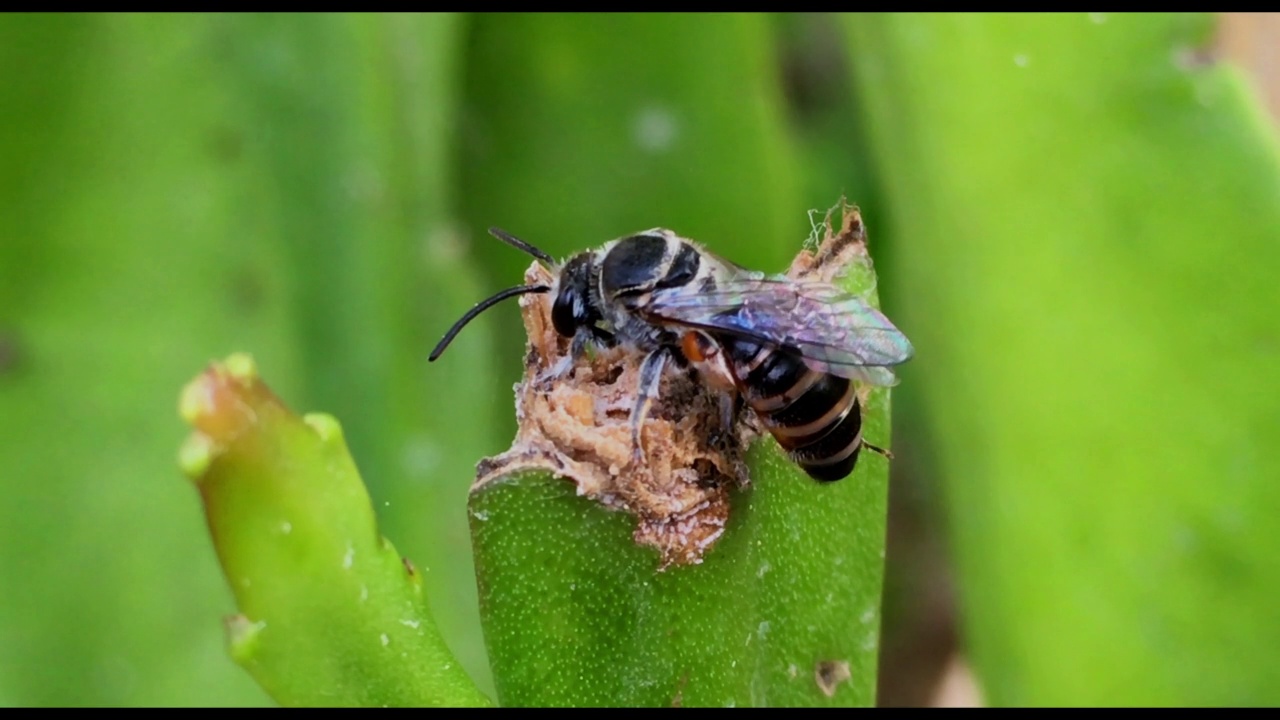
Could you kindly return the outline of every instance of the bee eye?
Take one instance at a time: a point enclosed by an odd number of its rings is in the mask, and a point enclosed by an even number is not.
[[[551,315],[554,328],[562,336],[570,337],[574,335],[579,324],[578,318],[574,308],[575,304],[572,289],[567,289],[566,291],[559,293],[554,302]]]
[[[556,301],[552,306],[552,324],[558,333],[565,337],[573,337],[580,325],[588,323],[580,296],[571,288],[567,288],[556,296]]]

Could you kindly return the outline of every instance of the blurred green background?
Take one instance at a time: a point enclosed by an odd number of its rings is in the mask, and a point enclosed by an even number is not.
[[[865,211],[885,309],[918,348],[897,390],[880,704],[1280,704],[1280,671],[1270,657],[1280,640],[1280,529],[1280,325],[1280,165],[1265,89],[1274,71],[1245,73],[1280,37],[1274,16],[1042,14],[1038,15],[0,15],[0,705],[269,705],[269,700],[225,654],[220,617],[234,610],[205,530],[197,495],[176,469],[178,390],[211,359],[251,351],[268,381],[296,411],[329,411],[342,422],[388,537],[423,569],[434,614],[462,663],[491,690],[479,629],[464,502],[476,460],[503,450],[513,435],[512,395],[523,339],[514,306],[484,316],[433,366],[425,356],[449,323],[485,294],[516,282],[529,259],[483,234],[496,224],[560,256],[636,230],[666,225],[745,265],[780,271],[810,231],[808,210],[829,208],[843,194]]]

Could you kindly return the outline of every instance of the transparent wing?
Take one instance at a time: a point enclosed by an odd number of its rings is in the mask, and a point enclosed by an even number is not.
[[[791,280],[783,276],[760,276],[722,278],[712,291],[695,291],[687,287],[654,290],[646,310],[653,319],[728,333],[793,350],[815,369],[877,385],[890,386],[897,382],[890,367],[910,360],[914,351],[909,341],[885,316],[862,299],[825,282]]]

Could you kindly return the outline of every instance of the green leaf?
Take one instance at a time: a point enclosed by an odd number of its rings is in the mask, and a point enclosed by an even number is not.
[[[855,16],[847,20],[853,59],[897,239],[894,288],[901,325],[916,342],[917,360],[904,374],[903,387],[923,400],[947,489],[968,646],[989,702],[1001,705],[1273,705],[1280,700],[1273,654],[1280,637],[1274,610],[1280,584],[1275,516],[1280,504],[1275,320],[1280,307],[1274,285],[1280,270],[1280,174],[1274,130],[1235,69],[1203,61],[1212,26],[1209,16],[1081,13],[1068,15]]]
[[[329,415],[294,416],[265,386],[248,356],[238,355],[214,365],[185,388],[180,407],[184,419],[196,429],[184,445],[179,459],[185,472],[196,481],[218,557],[241,613],[227,621],[231,653],[279,703],[288,706],[469,706],[489,704],[446,647],[427,608],[420,574],[379,534],[370,500],[348,451],[339,424]]]
[[[485,633],[501,702],[505,705],[644,706],[868,706],[874,704],[884,549],[888,466],[885,459],[864,450],[855,473],[837,484],[818,484],[788,460],[771,438],[755,442],[749,454],[750,488],[732,492],[725,531],[698,563],[660,568],[660,554],[635,542],[636,517],[606,508],[578,492],[574,482],[543,472],[501,471],[473,489],[470,508]],[[888,389],[877,389],[864,409],[864,436],[888,443]],[[874,275],[869,264],[854,264],[843,281],[848,289],[874,299]]]

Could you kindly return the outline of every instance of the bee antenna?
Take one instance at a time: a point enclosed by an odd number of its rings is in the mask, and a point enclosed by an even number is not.
[[[497,227],[492,227],[487,231],[496,238],[552,266],[556,264],[555,260],[547,253]]]
[[[467,312],[451,327],[429,356],[428,361],[433,362],[438,358],[457,335],[468,323],[486,309],[504,300],[515,296],[533,293],[547,293],[552,287],[545,285],[534,285],[532,286],[519,286],[506,289],[482,301]]]

